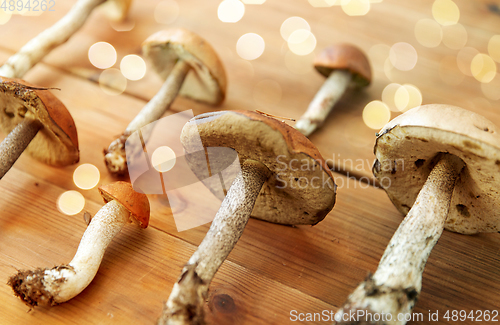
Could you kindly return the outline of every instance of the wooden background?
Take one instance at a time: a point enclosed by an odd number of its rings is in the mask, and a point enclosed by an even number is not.
[[[61,88],[54,93],[66,104],[77,124],[81,154],[80,163],[93,163],[101,172],[100,185],[113,181],[104,167],[102,152],[160,87],[161,80],[150,69],[142,80],[129,82],[125,92],[117,96],[105,95],[97,81],[101,70],[92,66],[88,58],[88,48],[97,41],[107,41],[117,49],[118,61],[127,54],[140,54],[140,45],[152,32],[171,27],[184,27],[200,34],[217,50],[227,70],[229,84],[227,100],[218,108],[178,98],[169,114],[192,108],[195,114],[217,109],[258,109],[276,115],[299,118],[324,79],[313,71],[301,75],[289,71],[285,65],[286,45],[278,32],[284,20],[292,16],[300,16],[308,21],[317,39],[317,51],[333,43],[350,41],[367,52],[377,44],[411,43],[418,52],[417,66],[409,71],[392,70],[388,77],[384,71],[385,57],[372,50],[370,58],[374,73],[374,82],[367,90],[344,97],[321,130],[310,137],[325,158],[335,160],[335,170],[343,170],[343,163],[349,159],[362,159],[367,162],[334,175],[339,186],[336,206],[324,221],[313,227],[287,227],[251,220],[238,244],[213,281],[207,309],[212,324],[289,324],[291,309],[301,313],[320,313],[324,310],[335,311],[369,271],[374,272],[386,245],[402,218],[382,190],[346,177],[346,173],[370,176],[375,131],[366,127],[361,117],[364,106],[372,100],[380,100],[383,88],[391,82],[414,84],[422,91],[423,103],[443,103],[457,105],[479,113],[500,125],[498,102],[484,98],[479,81],[467,76],[456,85],[446,84],[439,73],[441,60],[458,52],[443,45],[429,49],[417,43],[413,27],[419,19],[430,18],[433,1],[387,0],[372,5],[369,14],[350,18],[340,7],[314,8],[305,0],[286,1],[270,0],[261,5],[247,5],[243,19],[235,24],[222,23],[217,17],[218,1],[179,0],[180,14],[172,24],[164,25],[155,22],[152,14],[159,0],[134,1],[130,16],[136,27],[126,32],[115,32],[101,12],[94,12],[85,26],[64,45],[56,49],[26,75],[24,79],[41,86]],[[20,269],[57,265],[71,260],[86,226],[82,218],[85,211],[95,214],[102,205],[97,190],[80,191],[73,182],[72,175],[77,165],[59,169],[48,167],[24,154],[0,183],[0,324],[152,324],[158,316],[182,267],[206,233],[208,225],[178,233],[166,197],[150,196],[152,209],[151,226],[144,231],[127,225],[109,246],[96,278],[87,289],[71,301],[52,308],[36,308],[30,311],[12,292],[6,284],[8,277]],[[468,236],[445,232],[429,259],[423,281],[423,290],[415,311],[425,316],[439,311],[440,321],[425,323],[448,324],[441,316],[448,310],[500,310],[500,234]],[[0,28],[0,62],[4,61],[27,41],[62,17],[75,1],[56,2],[55,11],[36,17],[15,15]],[[456,0],[461,13],[460,22],[468,32],[467,45],[486,54],[489,38],[500,31],[500,16],[485,10],[481,1]],[[239,58],[234,47],[239,37],[248,32],[260,34],[267,44],[263,56],[249,63]],[[57,209],[56,200],[66,190],[78,190],[87,198],[84,210],[75,216],[64,215]],[[255,102],[255,86],[264,79],[275,80],[281,87],[281,98],[272,93]]]

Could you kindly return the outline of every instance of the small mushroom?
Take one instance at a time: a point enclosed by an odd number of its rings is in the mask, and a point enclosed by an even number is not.
[[[74,257],[70,263],[57,266],[50,268],[20,271],[9,279],[8,283],[13,289],[15,294],[29,306],[47,305],[51,306],[68,301],[84,290],[90,283],[96,275],[106,249],[112,240],[131,219],[137,221],[141,228],[147,228],[149,221],[150,209],[148,200],[145,194],[135,192],[129,182],[117,182],[99,188],[100,193],[106,203],[95,215],[84,233]]]
[[[310,135],[320,126],[321,126],[336,103],[346,91],[348,87],[357,88],[368,86],[371,81],[371,70],[369,62],[367,58],[361,50],[354,46],[349,44],[338,44],[326,48],[317,56],[314,62],[314,66],[318,72],[327,78],[326,80],[311,102],[307,110],[297,122],[294,127],[306,136]]]
[[[168,109],[178,94],[195,100],[213,105],[218,105],[224,100],[226,89],[226,77],[224,68],[215,51],[206,41],[196,34],[187,30],[178,28],[158,32],[149,37],[143,44],[143,54],[151,60],[156,71],[165,81],[158,93],[151,99],[131,122],[121,136],[112,142],[107,150],[104,150],[106,166],[112,175],[121,176],[127,174],[127,162],[125,150],[125,143],[130,134],[138,130],[142,127],[159,119]]]
[[[444,229],[464,234],[500,231],[500,197],[497,192],[500,185],[500,130],[485,118],[461,108],[445,105],[425,105],[410,110],[394,119],[385,126],[376,140],[375,153],[377,160],[374,165],[373,171],[395,206],[406,216],[388,244],[375,273],[357,287],[337,314],[338,324],[379,324],[365,317],[359,317],[355,323],[342,315],[351,313],[356,315],[385,313],[392,321],[386,324],[406,324],[398,315],[411,313],[422,287],[422,275],[428,258]]]
[[[12,78],[22,78],[26,72],[27,72],[54,48],[66,42],[75,32],[81,28],[95,7],[105,2],[106,0],[78,0],[66,15],[53,25],[36,36],[27,43],[15,54],[10,57],[0,68],[0,76]],[[113,2],[115,7],[122,8],[114,11],[121,11],[121,17],[125,16],[123,10],[128,10],[128,6],[120,4],[123,2],[126,3],[130,0],[108,0]]]
[[[209,284],[219,268],[238,241],[250,216],[274,223],[290,225],[313,225],[321,221],[334,206],[336,191],[334,180],[325,162],[313,144],[304,136],[283,122],[249,111],[222,111],[199,115],[185,125],[181,134],[181,141],[187,153],[197,152],[200,138],[204,147],[226,147],[234,149],[240,159],[241,170],[233,182],[216,215],[206,236],[184,268],[165,305],[159,324],[203,324],[203,305],[207,297]]]
[[[66,166],[79,161],[79,155],[77,133],[74,121],[64,105],[49,91],[43,88],[38,88],[20,79],[13,79],[0,77],[0,103],[2,104],[0,114],[0,129],[8,134],[0,145],[0,179],[4,176],[19,157],[25,150],[36,159],[53,166]]]

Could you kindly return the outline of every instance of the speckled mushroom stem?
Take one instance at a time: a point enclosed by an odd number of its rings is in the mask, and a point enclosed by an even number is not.
[[[17,125],[0,144],[0,180],[6,174],[24,151],[34,137],[43,126],[38,120],[29,117],[25,117],[22,122]]]
[[[131,121],[122,135],[111,143],[108,149],[104,151],[105,157],[105,162],[108,169],[111,173],[117,176],[122,176],[126,174],[127,170],[127,165],[125,149],[125,142],[130,134],[151,123],[159,119],[169,108],[179,92],[185,78],[192,67],[183,60],[179,60],[176,64],[160,89],[157,93],[143,108],[135,118]]]
[[[335,105],[344,93],[352,79],[352,74],[346,70],[334,70],[326,80],[311,102],[307,110],[296,123],[294,127],[296,129],[306,136],[308,136],[314,132],[319,126],[321,126]]]
[[[443,232],[444,226],[449,210],[451,198],[454,190],[456,180],[464,165],[463,161],[454,155],[443,154],[429,175],[413,206],[393,236],[383,255],[376,272],[356,288],[342,308],[338,311],[336,316],[337,324],[382,324],[401,325],[406,324],[405,315],[411,312],[416,302],[422,286],[422,275],[429,255]],[[384,320],[380,317],[385,316]]]
[[[129,219],[130,213],[124,206],[113,199],[102,207],[92,219],[81,240],[75,256],[69,264],[57,266],[50,269],[41,269],[22,271],[10,278],[8,283],[13,289],[16,295],[22,299],[29,306],[45,305],[55,305],[69,300],[77,295],[87,287],[96,275],[104,254],[105,250],[115,235],[119,233]]]
[[[184,268],[178,282],[175,284],[158,323],[163,325],[198,324],[204,324],[203,305],[206,299],[209,285],[212,279],[239,239],[248,221],[261,188],[270,175],[269,170],[262,163],[247,160],[241,167],[241,172],[237,175],[213,221],[207,234]]]
[[[52,26],[42,32],[23,46],[17,53],[10,57],[0,69],[0,76],[12,78],[20,78],[54,48],[66,42],[84,23],[94,8],[107,0],[79,0],[70,10],[67,14]]]

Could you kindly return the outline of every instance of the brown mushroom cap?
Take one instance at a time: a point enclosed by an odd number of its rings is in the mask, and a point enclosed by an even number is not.
[[[253,217],[280,224],[315,224],[322,220],[334,206],[336,193],[336,186],[332,175],[327,165],[314,145],[298,131],[282,122],[251,111],[221,111],[198,115],[185,125],[181,134],[181,141],[187,153],[198,150],[200,137],[204,147],[227,147],[236,150],[241,163],[248,159],[261,162],[271,171],[272,175],[263,186],[257,199],[252,213]]]
[[[179,93],[181,95],[195,100],[215,105],[219,104],[224,100],[227,86],[226,76],[224,68],[218,56],[209,43],[196,34],[187,30],[179,28],[163,30],[150,36],[143,44],[143,52],[151,61],[156,71],[163,79],[167,78],[177,61],[182,60],[188,63],[192,68],[186,77]]]
[[[73,119],[63,103],[58,100],[50,91],[32,85],[23,80],[0,77],[0,101],[1,105],[0,116],[0,128],[7,133],[11,132],[24,118],[26,114],[30,114],[34,118],[38,119],[43,125],[43,129],[40,130],[28,146],[25,151],[35,158],[50,165],[57,166],[64,166],[79,162],[79,154],[77,132]]]
[[[455,106],[433,104],[414,108],[395,118],[382,129],[376,141],[374,150],[377,158],[373,168],[373,172],[398,210],[406,215],[413,205],[418,194],[440,154],[449,153],[457,156],[463,160],[466,165],[460,174],[456,183],[445,228],[452,231],[467,234],[483,232],[500,232],[500,197],[498,193],[500,186],[500,130],[492,122],[477,114]]]
[[[110,184],[99,187],[99,192],[106,203],[110,201],[115,200],[124,206],[129,211],[131,215],[139,224],[140,228],[147,228],[149,223],[150,213],[150,207],[148,199],[145,194],[139,193],[134,190],[131,183],[122,181],[118,181]]]
[[[313,63],[317,71],[326,77],[328,77],[333,70],[347,70],[353,74],[352,82],[353,86],[358,87],[368,86],[371,82],[372,74],[370,64],[365,54],[358,48],[349,44],[337,44],[325,48],[315,59]]]

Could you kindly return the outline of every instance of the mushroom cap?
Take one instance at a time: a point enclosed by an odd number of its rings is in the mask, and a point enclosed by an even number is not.
[[[412,207],[419,192],[441,153],[450,153],[462,159],[465,165],[456,182],[445,227],[449,230],[465,234],[472,234],[482,232],[500,232],[500,197],[498,193],[500,186],[500,129],[484,117],[461,108],[447,105],[432,104],[414,108],[390,121],[381,131],[377,138],[374,150],[377,159],[373,167],[373,172],[393,203],[400,212],[406,215]]]
[[[118,181],[99,187],[98,189],[105,203],[115,200],[124,206],[129,211],[131,215],[138,223],[141,228],[147,228],[149,223],[150,213],[150,208],[149,201],[146,195],[135,191],[131,183],[122,181]]]
[[[202,38],[193,32],[180,28],[176,28],[160,31],[152,35],[145,40],[142,47],[144,55],[150,59],[156,71],[163,79],[167,78],[177,61],[182,60],[188,63],[191,67],[181,88],[179,94],[192,99],[214,105],[218,105],[224,100],[227,86],[227,80],[225,70],[215,50]]]
[[[367,86],[371,83],[372,75],[370,64],[365,54],[358,48],[349,44],[342,43],[330,46],[324,49],[315,59],[313,63],[316,70],[327,78],[333,70],[348,70],[353,76],[352,81],[353,87],[362,87]]]
[[[75,124],[72,117],[62,102],[57,99],[51,92],[43,88],[34,86],[21,79],[16,79],[0,77],[0,101],[3,105],[0,115],[0,128],[7,133],[11,132],[24,118],[26,114],[28,114],[42,123],[43,127],[36,135],[27,147],[25,151],[35,158],[47,164],[55,166],[65,166],[79,162],[79,154],[77,133]]]
[[[198,115],[189,121],[184,127],[181,133],[181,141],[187,153],[200,151],[198,147],[200,137],[202,144],[205,148],[218,147],[227,147],[236,150],[241,163],[248,159],[258,161],[266,166],[271,172],[269,179],[265,182],[255,203],[252,216],[259,219],[282,224],[315,224],[321,221],[335,205],[336,187],[333,177],[327,165],[314,145],[298,131],[281,121],[250,111],[220,111]]]

